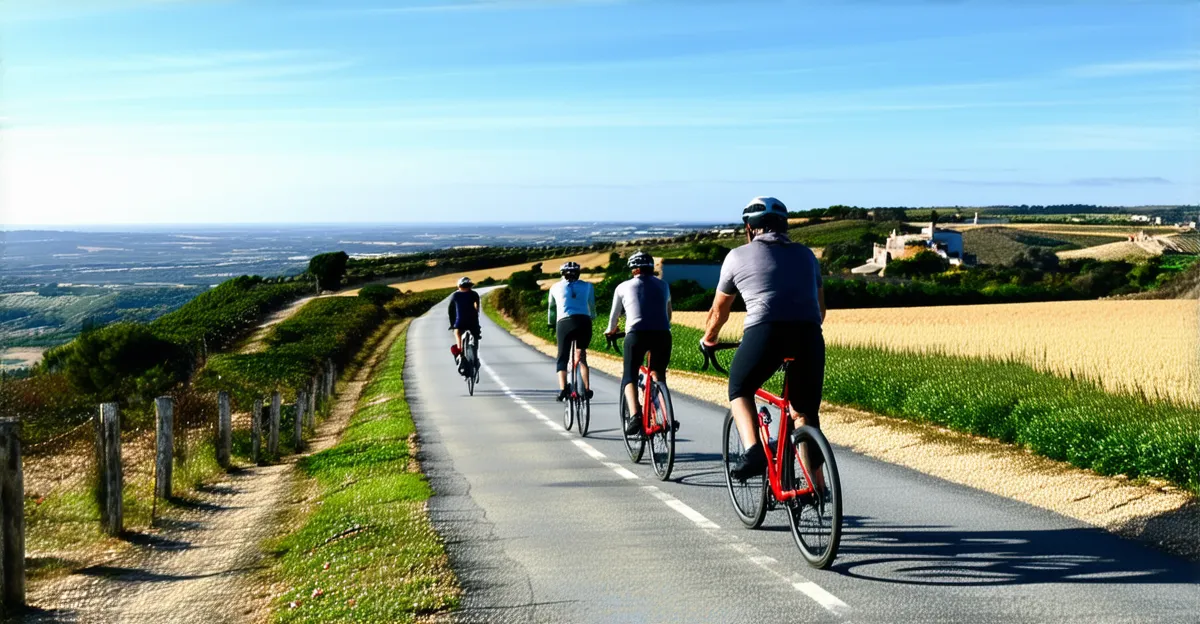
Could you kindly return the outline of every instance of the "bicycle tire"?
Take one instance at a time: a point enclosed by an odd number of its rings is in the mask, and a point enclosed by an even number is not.
[[[660,430],[650,436],[651,460],[655,473],[662,482],[668,480],[672,471],[675,457],[675,439],[673,407],[669,392],[665,384],[655,381],[652,386],[651,401],[655,406],[652,412],[651,426],[661,426]]]
[[[565,401],[566,405],[564,409],[564,429],[569,432],[574,425],[576,408],[574,396],[570,396],[574,391],[578,369],[578,364],[576,361],[570,370],[570,376],[566,387],[569,395]],[[569,361],[574,360],[575,354],[575,344],[573,341],[570,346],[571,351]]]
[[[630,411],[625,393],[622,391],[619,406],[620,428],[631,462],[635,464],[639,463],[643,455],[645,446],[645,441],[643,437],[640,433],[631,435],[624,433],[627,424],[632,415]]]
[[[730,474],[730,469],[744,451],[744,448],[731,411],[727,411],[724,425],[722,454],[725,477],[730,498],[736,513],[744,525],[751,529],[760,527],[766,515],[769,489],[765,474],[748,479],[744,482],[737,481]]]
[[[797,546],[806,562],[814,568],[823,569],[831,565],[836,557],[840,542],[843,515],[840,479],[832,450],[823,434],[812,426],[802,426],[795,431],[788,452],[792,456],[784,489],[797,489],[801,480],[799,449],[801,443],[808,443],[809,462],[821,466],[821,480],[824,484],[818,484],[818,492],[814,497],[803,500],[794,499],[787,504],[790,528]]]
[[[474,370],[468,370],[468,374],[464,376],[467,384],[469,396],[473,396],[474,388],[477,381],[476,346],[472,335],[469,332],[464,339],[464,348],[461,357],[467,367]]]

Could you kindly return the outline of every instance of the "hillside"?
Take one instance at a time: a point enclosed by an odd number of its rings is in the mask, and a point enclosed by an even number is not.
[[[1015,256],[1034,247],[1057,251],[1077,249],[1110,243],[1115,240],[1116,236],[1100,235],[1077,232],[1055,232],[1006,227],[980,227],[963,230],[963,242],[965,251],[976,256],[978,262],[986,264],[1007,264]]]

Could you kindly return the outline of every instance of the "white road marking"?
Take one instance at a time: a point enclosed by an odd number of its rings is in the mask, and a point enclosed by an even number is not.
[[[743,555],[751,562],[790,584],[795,590],[804,594],[830,612],[840,617],[846,617],[850,610],[849,605],[814,582],[795,572],[790,573],[778,560],[761,552],[758,548],[725,531],[698,511],[654,485],[643,485],[642,489],[731,549]],[[564,437],[572,437],[571,433],[561,428],[558,422],[544,415],[538,409],[510,390],[491,367],[481,358],[482,367],[510,399]],[[629,480],[639,480],[639,476],[618,464],[608,461],[605,455],[582,439],[572,438],[572,443],[588,455],[623,478]]]

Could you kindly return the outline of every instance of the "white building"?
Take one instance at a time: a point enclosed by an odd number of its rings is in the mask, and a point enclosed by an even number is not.
[[[882,271],[890,260],[909,257],[922,250],[931,251],[944,258],[954,267],[962,264],[964,252],[961,232],[936,228],[936,225],[931,225],[922,229],[920,234],[899,235],[894,229],[883,245],[874,244],[872,258],[865,264],[851,270],[855,274],[873,274]]]

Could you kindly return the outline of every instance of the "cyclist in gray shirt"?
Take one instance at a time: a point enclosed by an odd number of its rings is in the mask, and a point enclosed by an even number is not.
[[[794,360],[787,370],[792,416],[798,424],[818,427],[825,358],[825,347],[821,327],[825,314],[823,284],[819,264],[812,250],[787,238],[787,209],[775,198],[760,197],[752,200],[742,213],[748,244],[731,251],[724,261],[714,303],[710,310],[701,344],[702,349],[716,345],[720,329],[726,322],[737,294],[741,294],[747,309],[742,340],[730,367],[728,394],[732,412],[746,451],[730,471],[733,477],[742,480],[763,473],[766,461],[755,422],[755,393],[779,368],[786,357]]]
[[[665,383],[667,367],[670,359],[672,343],[670,328],[671,307],[669,286],[654,275],[654,259],[648,254],[640,251],[629,257],[628,265],[635,277],[618,285],[615,292],[606,335],[611,336],[617,332],[619,319],[622,313],[627,317],[622,385],[630,419],[625,424],[626,434],[633,435],[641,432],[643,419],[636,386],[638,370],[648,352],[650,359],[649,366],[655,378]]]

